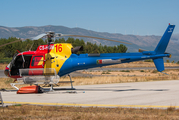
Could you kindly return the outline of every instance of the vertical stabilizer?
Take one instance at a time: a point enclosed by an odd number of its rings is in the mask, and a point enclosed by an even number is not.
[[[154,51],[155,51],[156,54],[164,54],[169,42],[174,29],[175,25],[170,25],[170,23],[166,30],[158,44]],[[156,58],[154,59],[153,60],[155,65],[158,71],[161,72],[165,69],[164,66],[164,62],[163,58]]]
[[[158,59],[153,59],[155,65],[158,71],[161,72],[165,69],[164,67],[164,63],[163,58],[156,58]]]
[[[165,51],[169,42],[171,36],[173,32],[175,25],[170,25],[169,23],[169,25],[162,37],[155,50],[156,54],[163,54]]]

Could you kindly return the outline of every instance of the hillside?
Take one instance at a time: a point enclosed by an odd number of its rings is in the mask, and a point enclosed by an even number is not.
[[[125,35],[117,33],[97,32],[80,28],[70,28],[62,26],[57,26],[47,25],[49,26],[32,27],[34,26],[20,27],[14,27],[12,28],[8,27],[0,26],[0,38],[16,37],[21,38],[31,38],[38,35],[39,34],[49,31],[53,31],[57,33],[70,34],[85,35],[99,37],[112,39],[116,40],[125,41],[132,43],[134,45],[126,45],[128,48],[128,52],[137,52],[139,48],[145,49],[148,50],[154,50],[160,39],[162,35],[161,36],[157,36],[153,35],[149,36],[129,35]],[[172,55],[172,59],[171,57],[170,61],[175,60],[175,61],[179,61],[179,55],[178,57],[179,49],[178,51],[179,41],[178,43],[179,38],[179,34],[175,34],[177,35],[173,35],[170,42],[166,52],[171,53]],[[99,44],[112,46],[115,45],[119,45],[120,43],[105,41],[95,39],[85,38],[80,38],[82,39],[86,42],[88,41]]]

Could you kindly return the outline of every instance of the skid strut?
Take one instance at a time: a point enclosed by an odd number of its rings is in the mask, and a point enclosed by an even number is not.
[[[73,82],[71,79],[71,78],[70,74],[67,75],[70,77],[71,89],[75,89],[73,87],[72,81]]]
[[[51,84],[50,90],[51,92],[55,90],[53,90],[53,85]]]

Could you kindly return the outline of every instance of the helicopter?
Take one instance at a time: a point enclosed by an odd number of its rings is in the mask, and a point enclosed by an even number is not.
[[[15,55],[10,63],[9,63],[4,72],[6,76],[17,79],[17,80],[22,82],[22,84],[31,84],[29,85],[35,84],[35,87],[29,86],[18,89],[15,85],[19,83],[12,83],[11,85],[19,91],[16,93],[36,93],[40,91],[38,84],[50,84],[51,86],[50,90],[53,90],[53,84],[58,84],[60,77],[65,75],[69,75],[71,84],[71,88],[73,89],[72,81],[69,74],[74,71],[79,70],[110,65],[126,63],[148,59],[152,59],[158,71],[161,72],[165,69],[164,66],[164,62],[163,57],[171,57],[171,54],[165,52],[171,36],[176,25],[171,25],[169,24],[161,39],[156,47],[154,51],[148,51],[139,49],[139,52],[133,53],[111,53],[81,54],[75,54],[79,51],[83,50],[83,46],[78,46],[74,48],[70,43],[59,43],[55,44],[52,42],[52,38],[59,37],[67,36],[76,37],[85,37],[90,38],[101,39],[110,41],[114,42],[118,42],[126,44],[131,44],[125,42],[108,39],[96,37],[79,35],[71,35],[52,32],[51,31],[46,33],[41,34],[33,38],[32,40],[37,40],[46,36],[48,40],[48,45],[39,45],[36,51],[29,51],[21,52]]]

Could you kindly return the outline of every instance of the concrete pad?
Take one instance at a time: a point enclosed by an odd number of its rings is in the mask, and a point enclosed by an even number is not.
[[[176,106],[174,107],[179,108],[179,80],[171,80],[170,81],[166,81],[144,82],[127,83],[107,84],[93,85],[73,86],[77,89],[75,90],[59,90],[59,88],[55,88],[56,91],[54,92],[45,93],[41,94],[16,94],[16,91],[6,92],[1,92],[3,99],[4,103],[8,103],[25,104],[30,104],[51,105],[55,105],[78,106],[88,106],[111,107],[143,107],[166,108],[172,106]],[[76,93],[74,92],[72,91],[76,91]]]

